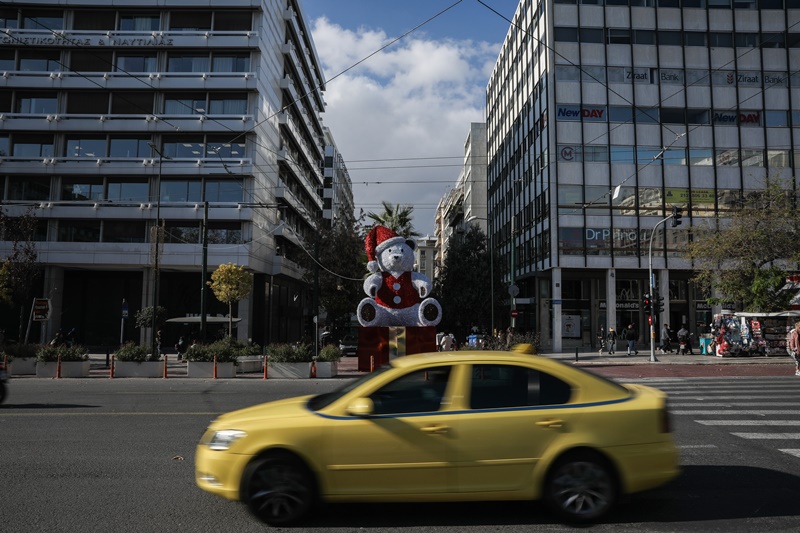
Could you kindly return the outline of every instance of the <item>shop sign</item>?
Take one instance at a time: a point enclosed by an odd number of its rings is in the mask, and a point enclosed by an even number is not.
[[[582,119],[585,121],[606,121],[606,111],[605,107],[584,107],[572,105],[565,105],[563,106],[557,106],[557,118],[564,120],[572,120],[577,121]]]
[[[710,311],[712,307],[711,306],[708,302],[700,301],[699,301],[695,303],[695,306],[696,310]]]
[[[736,74],[736,81],[737,85],[750,86],[761,86],[761,77],[759,72],[740,72]]]
[[[677,70],[661,69],[659,72],[659,78],[661,83],[668,84],[683,84],[683,71]]]
[[[761,117],[760,112],[754,112],[739,113],[739,125],[760,125],[761,121]]]
[[[685,188],[665,188],[665,199],[667,203],[678,203],[676,204],[687,203],[691,199],[691,204],[714,204],[716,198],[713,189],[694,189],[690,190]]]
[[[713,116],[713,123],[719,125],[736,125],[737,118],[737,114],[734,112],[715,112]]]
[[[632,81],[635,83],[639,82],[644,83],[650,82],[650,69],[625,69],[625,79]]]
[[[639,302],[621,302],[617,301],[615,307],[616,309],[621,310],[639,310]],[[599,305],[599,309],[607,309],[607,303],[603,300]]]

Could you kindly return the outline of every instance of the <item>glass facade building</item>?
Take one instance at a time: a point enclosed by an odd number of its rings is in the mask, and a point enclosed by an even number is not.
[[[648,273],[652,263],[657,291],[666,301],[663,320],[676,328],[685,323],[693,333],[703,332],[715,311],[706,302],[707,296],[691,283],[691,264],[682,254],[693,226],[704,225],[762,187],[768,177],[792,178],[800,160],[800,0],[733,2],[729,0],[521,0],[486,89],[487,114],[489,231],[500,254],[505,280],[518,286],[516,328],[539,331],[544,346],[557,350],[593,345],[600,327],[622,329],[633,323],[641,342],[649,345],[649,326],[640,302],[651,286]],[[673,206],[683,210],[683,225],[656,224],[671,214]]]

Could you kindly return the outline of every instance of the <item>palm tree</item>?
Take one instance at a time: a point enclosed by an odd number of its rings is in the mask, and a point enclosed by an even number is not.
[[[417,237],[422,235],[415,231],[411,219],[411,215],[413,211],[413,206],[405,206],[398,204],[394,207],[390,202],[382,201],[384,212],[380,214],[372,213],[368,213],[367,217],[374,221],[376,225],[381,225],[393,230],[399,235],[405,238]]]

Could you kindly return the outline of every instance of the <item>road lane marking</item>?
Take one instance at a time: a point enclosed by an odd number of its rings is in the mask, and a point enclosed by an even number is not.
[[[681,449],[700,449],[717,448],[717,446],[712,444],[701,444],[697,445],[679,445],[678,448]]]
[[[732,435],[740,437],[746,439],[761,439],[784,440],[791,440],[800,439],[800,433],[747,433],[731,432]]]
[[[703,410],[700,409],[696,410],[670,410],[671,415],[691,415],[695,416],[700,415],[713,415],[717,416],[722,415],[785,415],[800,416],[800,411],[796,410]]]
[[[800,449],[779,449],[778,451],[800,458]]]
[[[696,406],[707,407],[730,407],[734,406],[739,407],[792,407],[797,406],[797,402],[749,402],[745,401],[735,402],[728,402],[720,403],[708,402],[701,400],[694,402],[671,402],[668,404],[672,407],[692,407]]]
[[[708,426],[800,426],[800,420],[787,420],[783,421],[779,420],[731,420],[727,421],[721,420],[695,420],[697,423]]]

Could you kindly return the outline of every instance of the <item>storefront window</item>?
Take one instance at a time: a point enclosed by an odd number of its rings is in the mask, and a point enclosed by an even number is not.
[[[658,188],[643,188],[639,188],[639,215],[660,215],[663,211],[663,196],[662,189]]]

